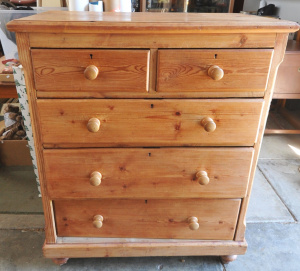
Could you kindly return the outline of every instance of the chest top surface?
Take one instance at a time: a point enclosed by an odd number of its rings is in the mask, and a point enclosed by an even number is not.
[[[205,33],[209,32],[214,33],[262,33],[279,32],[284,33],[297,31],[299,27],[297,23],[251,15],[222,13],[218,14],[204,13],[116,13],[105,12],[103,13],[89,12],[50,11],[8,22],[7,27],[10,31],[19,32],[39,32],[43,29],[43,32],[71,33],[78,32],[92,33],[99,32],[115,32],[122,31],[122,33],[131,32],[167,32],[178,33],[182,32],[199,33]]]

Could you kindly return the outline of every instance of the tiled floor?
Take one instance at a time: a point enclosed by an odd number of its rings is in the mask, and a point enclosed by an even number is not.
[[[246,255],[238,256],[237,260],[227,265],[223,265],[218,257],[165,257],[143,258],[104,258],[82,259],[70,259],[68,263],[61,267],[56,266],[49,260],[43,258],[41,248],[44,240],[43,221],[41,206],[41,199],[37,197],[37,192],[32,173],[28,168],[0,169],[0,271],[23,270],[139,270],[180,270],[257,271],[279,270],[296,271],[300,270],[300,226],[299,222],[300,216],[300,136],[271,135],[264,138],[263,144],[257,169],[247,217],[246,239],[248,243],[248,250]]]

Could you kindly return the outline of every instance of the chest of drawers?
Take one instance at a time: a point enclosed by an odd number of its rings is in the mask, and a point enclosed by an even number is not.
[[[244,238],[246,213],[259,151],[277,69],[283,57],[288,34],[299,29],[296,23],[236,14],[190,14],[114,13],[48,12],[10,22],[7,28],[16,32],[20,59],[24,67],[34,132],[46,223],[45,234],[44,255],[60,264],[73,257],[108,257],[194,255],[220,255],[225,263],[233,260],[235,255],[246,253],[247,244]]]

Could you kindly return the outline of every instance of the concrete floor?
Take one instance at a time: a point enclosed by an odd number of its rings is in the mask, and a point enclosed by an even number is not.
[[[140,258],[106,258],[70,259],[67,264],[61,267],[54,265],[51,260],[43,258],[41,249],[44,241],[44,234],[43,230],[44,224],[41,204],[41,200],[38,196],[33,173],[31,168],[20,167],[10,168],[0,168],[0,271],[27,270],[122,270],[183,270],[254,271],[265,271],[272,270],[289,271],[300,270],[300,208],[300,136],[273,135],[264,137],[263,144],[257,169],[247,217],[247,224],[246,239],[248,243],[248,252],[242,256],[238,256],[237,260],[227,265],[223,265],[218,257],[162,257]]]

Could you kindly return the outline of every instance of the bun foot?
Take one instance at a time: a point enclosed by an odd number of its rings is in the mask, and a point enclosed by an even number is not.
[[[66,264],[69,259],[70,258],[52,258],[52,261],[56,264],[61,266],[65,264]]]
[[[221,256],[221,260],[223,264],[227,264],[237,259],[237,255],[227,255],[225,256]]]

